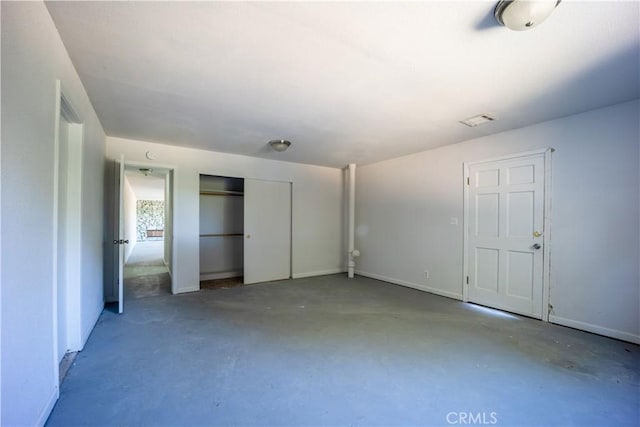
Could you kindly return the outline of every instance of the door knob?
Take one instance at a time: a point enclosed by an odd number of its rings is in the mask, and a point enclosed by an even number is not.
[[[537,250],[541,248],[541,245],[537,243],[535,243],[532,247],[532,248]]]

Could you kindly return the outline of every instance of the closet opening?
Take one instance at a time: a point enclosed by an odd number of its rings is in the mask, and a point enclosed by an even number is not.
[[[230,177],[207,175],[200,174],[199,216],[199,227],[200,289],[218,289],[239,286],[243,285],[244,257],[244,179]]]

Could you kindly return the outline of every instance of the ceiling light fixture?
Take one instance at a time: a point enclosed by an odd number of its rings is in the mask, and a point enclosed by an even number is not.
[[[494,15],[499,23],[514,31],[523,31],[534,27],[538,25],[548,18],[555,8],[560,4],[561,0],[500,0],[497,4],[494,10]]]
[[[140,168],[139,170],[144,176],[148,176],[153,170],[149,168]]]
[[[282,152],[288,149],[291,144],[291,142],[286,140],[272,140],[268,142],[270,143],[269,144],[275,151]]]

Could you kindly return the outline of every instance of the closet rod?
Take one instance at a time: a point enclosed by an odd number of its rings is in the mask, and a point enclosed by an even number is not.
[[[200,237],[240,237],[244,235],[243,233],[224,233],[220,234],[200,234]]]
[[[200,195],[222,196],[238,196],[242,197],[244,194],[243,192],[233,191],[213,191],[201,190]]]

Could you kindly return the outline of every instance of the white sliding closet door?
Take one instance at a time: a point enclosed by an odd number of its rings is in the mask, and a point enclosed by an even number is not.
[[[291,274],[291,183],[250,179],[245,179],[244,184],[244,283],[246,284],[285,279],[289,278]]]

